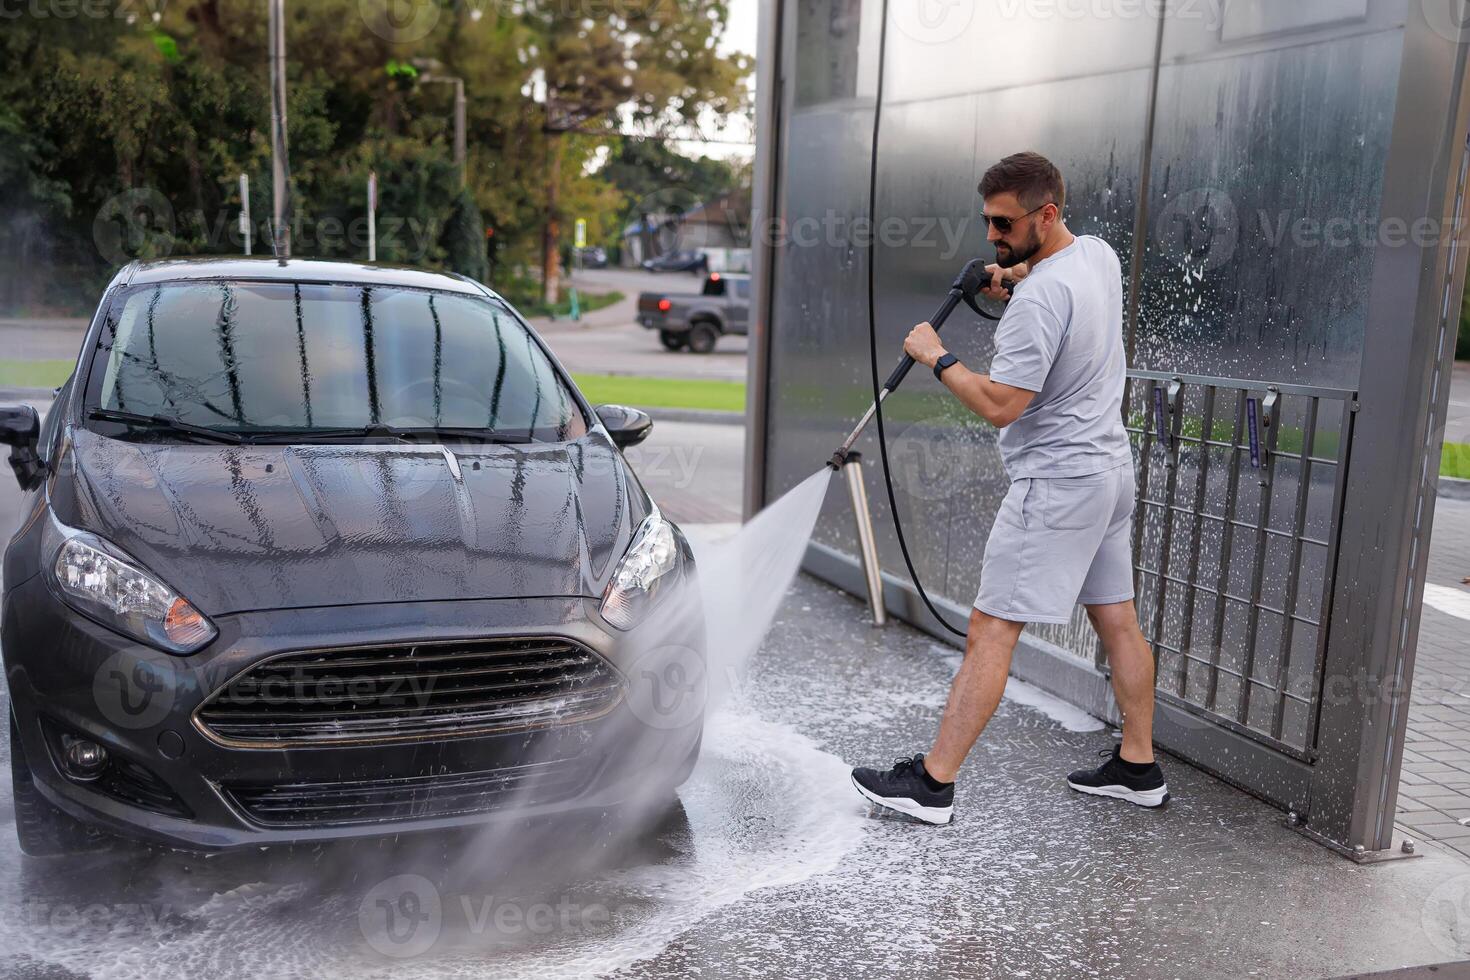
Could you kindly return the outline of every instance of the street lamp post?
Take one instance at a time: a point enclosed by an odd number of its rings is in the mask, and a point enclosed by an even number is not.
[[[436,59],[413,59],[412,64],[424,72],[419,78],[420,83],[445,83],[454,85],[454,142],[453,146],[454,162],[458,171],[461,190],[467,185],[466,158],[466,99],[463,78],[440,74],[443,65]]]
[[[269,56],[271,76],[273,226],[272,230],[274,250],[278,258],[289,258],[291,242],[287,203],[288,185],[285,52],[284,0],[269,0]]]

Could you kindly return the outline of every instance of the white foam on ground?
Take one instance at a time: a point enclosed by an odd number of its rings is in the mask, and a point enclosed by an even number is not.
[[[1106,727],[1105,723],[1085,711],[1013,676],[1008,679],[1003,696],[1004,700],[1038,711],[1071,732],[1089,732],[1101,730]],[[930,645],[930,649],[957,670],[963,660],[960,651],[948,646],[935,643]]]
[[[1470,592],[1465,589],[1426,583],[1423,600],[1424,604],[1448,615],[1464,620],[1470,621]]]
[[[1083,710],[1012,676],[1008,681],[1004,694],[1005,699],[1041,712],[1070,732],[1089,732],[1101,730],[1106,727],[1103,722]]]

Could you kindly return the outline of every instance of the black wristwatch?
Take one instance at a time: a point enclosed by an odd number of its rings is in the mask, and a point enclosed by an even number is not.
[[[948,368],[960,363],[959,359],[952,353],[947,352],[938,359],[933,369],[934,377],[942,382],[942,373]]]

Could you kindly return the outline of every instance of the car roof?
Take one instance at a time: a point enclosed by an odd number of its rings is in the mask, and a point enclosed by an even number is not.
[[[493,291],[466,277],[400,265],[307,259],[278,260],[272,257],[249,258],[235,257],[186,258],[134,263],[119,273],[116,282],[125,285],[194,280],[224,280],[231,279],[300,282],[364,284],[427,289],[475,295],[494,295]]]

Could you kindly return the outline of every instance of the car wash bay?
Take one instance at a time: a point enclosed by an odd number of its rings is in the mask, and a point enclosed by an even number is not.
[[[1176,802],[1157,814],[1068,793],[1060,776],[1113,739],[1104,724],[1033,688],[1015,684],[966,775],[956,825],[936,830],[869,817],[847,783],[845,761],[895,756],[932,731],[958,652],[899,622],[875,631],[860,600],[802,575],[732,704],[709,727],[704,758],[673,817],[648,838],[601,855],[588,835],[590,862],[564,862],[539,838],[535,859],[508,861],[515,837],[461,835],[205,858],[126,846],[56,864],[21,859],[9,833],[0,842],[0,971],[7,976],[148,976],[200,967],[223,976],[293,973],[538,976],[626,975],[651,977],[804,975],[1170,977],[1185,974],[1323,977],[1470,957],[1463,910],[1470,891],[1470,861],[1446,846],[1420,844],[1421,858],[1368,867],[1348,863],[1283,826],[1280,812],[1176,760],[1166,760]],[[644,454],[642,476],[655,498],[701,542],[731,533],[731,524],[699,524],[698,517],[734,508],[743,432],[739,425],[660,421],[648,448],[698,461],[692,469],[660,466],[658,451]],[[0,521],[15,524],[18,493],[0,489]],[[382,902],[417,914],[384,919]],[[1453,512],[1470,528],[1470,502]]]

